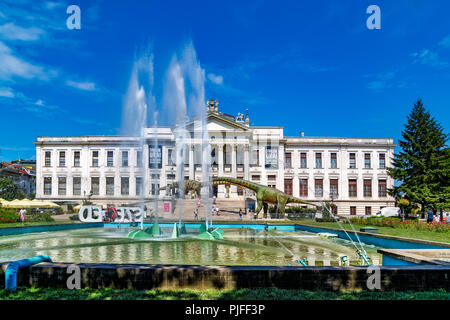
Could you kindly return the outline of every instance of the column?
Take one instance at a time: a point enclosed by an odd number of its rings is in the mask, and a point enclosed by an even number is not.
[[[249,145],[245,145],[244,148],[244,178],[245,180],[249,180]]]
[[[195,145],[193,144],[192,143],[189,147],[189,178],[190,180],[194,180],[195,179],[194,166],[194,151]]]
[[[237,176],[237,152],[237,146],[238,145],[234,144],[230,147],[232,147],[231,160],[232,167],[231,168],[232,177],[236,178]],[[237,187],[234,185],[233,184],[230,188],[230,199],[232,196],[235,197],[237,196]]]
[[[219,144],[217,145],[218,155],[218,176],[223,176],[224,172],[223,149],[224,144]],[[225,190],[224,185],[219,185],[218,188],[218,197],[223,198],[224,198],[224,196]]]

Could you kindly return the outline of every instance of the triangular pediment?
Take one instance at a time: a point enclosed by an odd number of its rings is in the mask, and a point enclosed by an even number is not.
[[[207,131],[247,131],[248,127],[243,123],[236,122],[232,116],[226,115],[222,115],[219,113],[208,113],[207,120]],[[195,120],[189,123],[186,127],[187,130],[192,131],[201,131],[201,121]]]
[[[248,128],[245,124],[237,122],[233,120],[229,119],[229,117],[223,117],[217,114],[211,113],[208,115],[207,122],[207,127],[208,131],[213,131],[242,130],[247,132]]]

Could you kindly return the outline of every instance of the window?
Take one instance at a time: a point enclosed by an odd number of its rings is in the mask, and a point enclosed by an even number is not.
[[[386,197],[387,195],[387,184],[386,180],[378,180],[378,196],[381,197]]]
[[[291,153],[289,152],[287,153],[285,153],[285,168],[292,168],[292,164]]]
[[[44,177],[44,195],[51,195],[52,193],[52,178],[50,177]]]
[[[139,195],[143,195],[143,186],[142,177],[136,177],[136,192],[135,190],[136,195],[141,196]]]
[[[357,197],[357,180],[355,179],[349,179],[349,197]]]
[[[331,153],[331,161],[330,166],[332,169],[336,169],[337,167],[337,153]]]
[[[371,154],[369,153],[365,153],[364,158],[364,168],[369,169],[371,168]]]
[[[176,176],[174,175],[176,174],[167,174],[167,180],[174,180]]]
[[[268,175],[267,178],[268,181],[276,181],[276,175]]]
[[[122,151],[122,167],[128,167],[128,151]]]
[[[110,167],[114,166],[114,152],[112,151],[107,151],[107,166]]]
[[[260,181],[260,175],[252,175],[252,177],[251,177],[253,181]]]
[[[322,168],[322,154],[320,153],[316,153],[315,157],[316,163],[316,168],[320,168],[318,169]]]
[[[152,183],[151,186],[151,193],[152,195],[156,195],[159,194],[159,189],[160,185],[156,183]]]
[[[250,155],[252,155],[251,164],[257,166],[259,166],[260,161],[259,160],[259,150],[252,150],[252,154]]]
[[[114,177],[106,177],[106,195],[114,195]]]
[[[300,168],[307,168],[307,153],[301,153],[300,156]]]
[[[299,180],[299,184],[300,194],[299,192],[300,197],[307,197],[308,195],[308,179],[301,179]]]
[[[91,189],[92,195],[99,195],[99,177],[91,177]]]
[[[66,195],[66,177],[58,177],[58,195]]]
[[[337,205],[335,205],[331,207],[331,212],[333,215],[337,215],[338,214],[338,210]]]
[[[65,167],[66,162],[65,161],[65,151],[60,151],[59,154],[59,166],[61,167]]]
[[[237,195],[239,196],[243,196],[243,188],[238,186],[237,189]]]
[[[45,151],[45,167],[50,167],[51,165],[51,151]]]
[[[292,190],[292,179],[285,179],[284,182],[284,192],[289,195],[293,195]]]
[[[168,149],[168,165],[170,166],[174,166],[175,164],[175,159],[173,149]]]
[[[365,210],[365,214],[366,216],[370,216],[371,214],[371,207],[367,207],[366,205]]]
[[[129,195],[129,177],[121,177],[121,195]]]
[[[323,179],[315,179],[315,197],[318,198],[323,197]]]
[[[339,197],[338,196],[338,179],[330,179],[330,197],[335,198]]]
[[[350,153],[349,156],[349,168],[351,169],[355,169],[356,167],[356,154],[354,153]]]
[[[351,206],[350,209],[350,215],[356,215],[356,207],[355,206]]]
[[[363,189],[364,197],[371,197],[372,195],[372,180],[370,179],[364,179],[363,184]]]
[[[379,155],[379,168],[381,169],[385,169],[385,155],[386,154],[382,153],[380,154]]]
[[[160,180],[160,174],[151,174],[151,179],[154,180]]]
[[[141,167],[143,166],[142,161],[142,151],[136,151],[136,167]]]
[[[81,195],[81,177],[73,177],[73,195]]]
[[[74,167],[80,167],[80,151],[74,151],[74,164],[73,162]]]
[[[92,151],[92,166],[94,167],[98,167],[99,163],[99,151]]]

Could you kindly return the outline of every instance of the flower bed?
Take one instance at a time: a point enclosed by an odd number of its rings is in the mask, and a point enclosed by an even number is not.
[[[445,222],[440,222],[438,223],[434,222],[429,224],[420,222],[416,220],[407,219],[404,221],[398,218],[386,217],[375,217],[363,218],[365,217],[357,218],[355,217],[350,219],[350,222],[362,225],[366,225],[388,227],[403,229],[418,230],[424,231],[441,232],[450,232],[450,224],[446,224]]]
[[[20,217],[17,211],[13,209],[0,208],[0,223],[16,223],[21,222]],[[28,213],[27,213],[25,218],[25,222],[53,222],[54,220],[49,213],[45,212],[46,213],[41,213],[33,211],[34,212]]]

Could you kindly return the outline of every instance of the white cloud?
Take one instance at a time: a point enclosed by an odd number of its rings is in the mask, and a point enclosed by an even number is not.
[[[207,76],[207,77],[209,80],[217,85],[222,85],[223,83],[223,76],[219,75],[216,75],[212,73],[209,73]]]
[[[27,79],[31,79],[36,78],[43,80],[47,80],[53,72],[51,72],[48,74],[45,72],[43,67],[32,64],[15,55],[10,48],[0,41],[0,79],[7,80],[12,80],[13,77],[19,77]]]
[[[69,80],[67,80],[66,83],[67,85],[81,90],[90,91],[94,91],[97,89],[95,83],[93,82],[80,82]]]
[[[44,30],[35,27],[25,28],[18,26],[13,23],[8,23],[0,26],[0,35],[3,39],[8,40],[12,40],[33,41],[37,40],[45,34]]]
[[[8,87],[0,87],[0,97],[11,98],[13,98],[15,95],[12,89]]]
[[[431,51],[431,50],[427,49],[423,49],[419,52],[416,52],[411,54],[411,55],[414,59],[413,63],[416,63],[438,67],[448,67],[450,63],[443,61],[441,61],[437,53]]]

